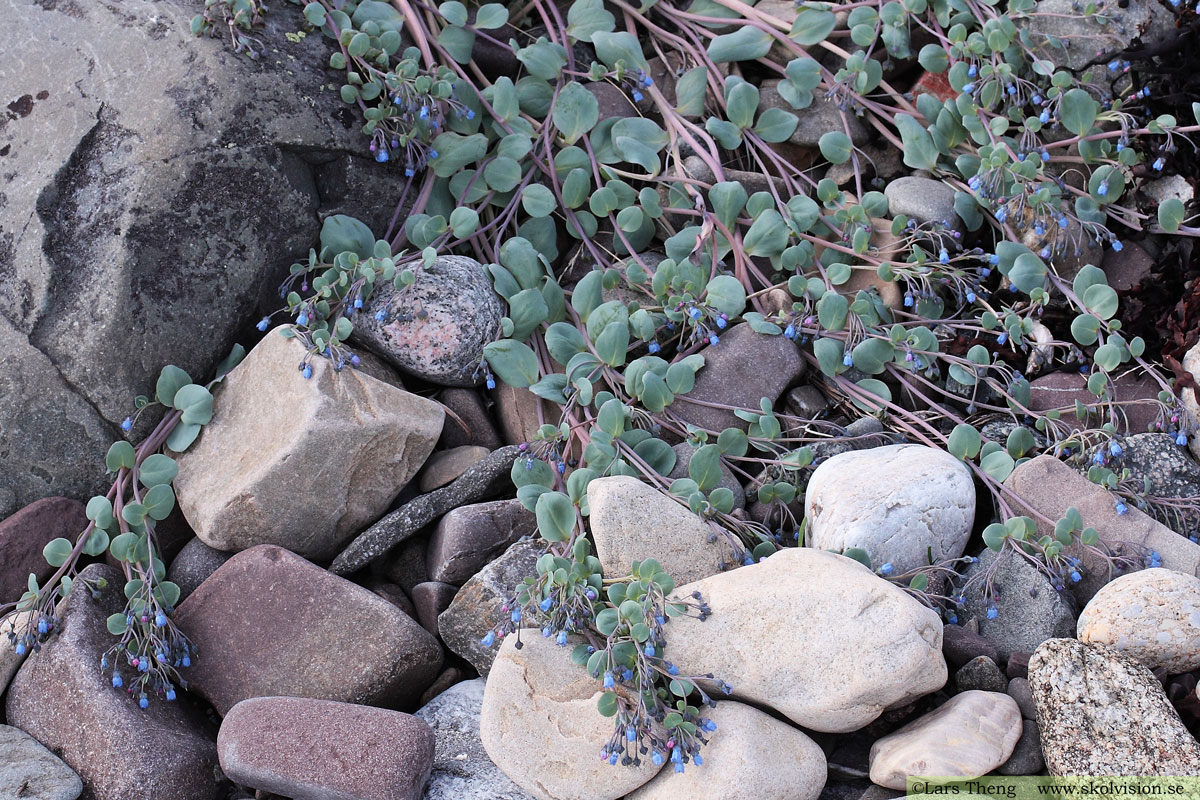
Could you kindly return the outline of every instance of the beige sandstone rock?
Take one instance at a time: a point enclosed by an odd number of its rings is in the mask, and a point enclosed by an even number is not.
[[[616,577],[630,574],[633,562],[655,557],[677,584],[689,583],[719,573],[721,563],[737,563],[728,536],[661,492],[632,476],[615,476],[595,479],[588,484],[589,519],[598,557],[603,563],[605,576]],[[707,541],[715,535],[715,542]]]
[[[674,617],[666,629],[668,657],[685,676],[711,673],[733,685],[733,696],[769,706],[806,728],[828,732],[848,732],[863,727],[887,710],[942,687],[948,673],[942,654],[942,622],[936,613],[850,558],[809,548],[788,548],[760,562],[680,587],[675,594],[682,598],[698,590],[713,612],[705,622],[693,617]]]
[[[1200,578],[1167,569],[1155,568],[1124,575],[1101,588],[1084,609],[1078,620],[1077,637],[1080,641],[1109,645],[1151,668],[1164,667],[1173,675],[1200,668]]]
[[[656,775],[660,769],[646,758],[640,767],[612,766],[598,755],[613,734],[613,720],[599,715],[596,705],[603,685],[569,660],[571,645],[559,647],[551,640],[533,634],[522,638],[523,649],[515,649],[516,636],[509,636],[500,647],[487,680],[480,719],[480,735],[485,750],[494,763],[519,786],[539,800],[615,800],[640,787]]]
[[[327,358],[311,357],[312,377],[306,380],[298,368],[307,351],[298,340],[281,336],[277,329],[261,341],[215,392],[213,419],[190,450],[178,457],[179,473],[175,483],[180,508],[199,538],[211,547],[232,552],[260,544],[277,544],[303,556],[319,560],[332,558],[357,532],[380,516],[421,466],[438,439],[445,414],[441,406],[349,368],[337,373]]]
[[[1022,717],[1017,703],[1005,693],[971,690],[957,695],[941,706],[874,743],[870,752],[870,777],[874,783],[893,789],[905,789],[907,777],[950,777],[973,778],[985,775],[1005,763],[1012,753],[1022,733]]]
[[[669,767],[640,789],[628,795],[627,800],[674,800],[681,797],[690,800],[727,800],[738,796],[758,800],[816,800],[825,784],[827,772],[826,758],[820,747],[802,732],[750,706],[732,701],[723,701],[706,714],[718,727],[701,751],[703,765],[688,765],[682,774]]]

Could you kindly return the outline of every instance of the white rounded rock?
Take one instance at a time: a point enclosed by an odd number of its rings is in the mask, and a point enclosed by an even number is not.
[[[976,495],[971,473],[964,463],[943,450],[919,445],[903,444],[842,453],[817,466],[806,489],[805,510],[813,547],[840,552],[850,548],[861,548],[869,554],[874,568],[891,563],[898,574],[927,564],[930,550],[935,561],[957,557],[963,554],[973,526]]]
[[[773,708],[803,727],[824,732],[848,732],[864,727],[886,710],[939,689],[946,682],[947,670],[942,653],[942,623],[938,614],[852,558],[809,548],[785,548],[759,563],[719,574],[676,589],[679,599],[698,591],[712,612],[705,621],[692,616],[673,617],[665,629],[666,655],[684,676],[712,675],[732,685],[732,696]]]
[[[941,706],[874,743],[870,752],[870,778],[875,784],[894,789],[905,789],[907,777],[937,777],[976,778],[988,773],[1004,764],[1011,755],[1022,733],[1022,719],[1019,707],[1014,699],[1003,693],[972,690],[957,695]]]
[[[488,676],[480,716],[480,738],[489,758],[515,783],[538,800],[615,800],[642,786],[661,770],[646,758],[639,767],[612,765],[598,756],[613,735],[614,719],[601,716],[596,704],[603,691],[602,684],[570,660],[571,646],[559,647],[551,640],[533,634],[522,639],[522,649],[516,649],[516,636],[510,635],[500,647]]]
[[[1088,603],[1078,618],[1077,638],[1084,642],[1109,645],[1151,668],[1163,667],[1173,674],[1188,672],[1200,668],[1200,578],[1170,569],[1154,568],[1124,575],[1103,586]]]
[[[716,731],[708,735],[710,742],[701,749],[702,765],[688,765],[682,774],[668,767],[647,784],[629,795],[626,800],[674,800],[681,797],[690,800],[724,800],[737,797],[753,798],[757,800],[816,800],[825,784],[827,773],[827,761],[821,748],[801,731],[750,706],[732,701],[722,701],[706,715],[716,724]]]

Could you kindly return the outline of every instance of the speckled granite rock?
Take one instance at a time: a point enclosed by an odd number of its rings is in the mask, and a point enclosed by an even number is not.
[[[76,800],[83,791],[83,785],[78,775],[60,759],[29,735],[14,727],[0,724],[0,797],[15,800]]]
[[[1052,639],[1043,643],[1030,658],[1029,676],[1047,769],[1051,775],[1078,775],[1083,776],[1128,775],[1157,776],[1200,774],[1200,744],[1190,735],[1149,670],[1109,646],[1083,643],[1072,639]]]
[[[531,796],[514,783],[495,765],[487,754],[480,739],[480,711],[484,697],[485,679],[480,678],[456,684],[432,699],[415,714],[432,728],[435,738],[435,757],[424,800],[532,800]]]
[[[1173,675],[1200,668],[1200,578],[1166,569],[1155,568],[1124,575],[1101,588],[1084,609],[1078,621],[1077,638],[1083,642],[1107,644],[1151,668],[1164,667]]]

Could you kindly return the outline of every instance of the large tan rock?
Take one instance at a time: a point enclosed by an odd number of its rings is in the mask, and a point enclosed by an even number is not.
[[[707,735],[710,742],[701,749],[702,765],[688,765],[682,774],[667,768],[643,787],[627,796],[627,800],[674,800],[681,797],[690,800],[724,800],[741,796],[758,800],[816,800],[825,784],[827,773],[826,757],[820,747],[802,732],[750,706],[732,701],[723,701],[706,714],[717,726],[716,731]]]
[[[1185,354],[1181,367],[1191,373],[1196,381],[1200,382],[1200,341]],[[1183,405],[1194,421],[1200,422],[1200,403],[1197,398],[1197,389],[1188,387],[1183,390],[1181,397]],[[1188,446],[1191,452],[1196,458],[1200,460],[1200,427],[1191,435]]]
[[[970,690],[955,696],[946,703],[873,744],[870,753],[870,778],[874,783],[893,789],[905,789],[907,777],[938,777],[977,778],[1003,765],[1011,755],[1022,733],[1022,717],[1016,701],[1004,693]]]
[[[229,552],[261,544],[276,544],[316,561],[332,558],[355,534],[386,511],[393,499],[424,463],[440,435],[445,413],[439,404],[398,389],[349,367],[338,373],[327,358],[311,357],[312,378],[305,379],[298,367],[308,352],[296,338],[285,338],[274,330],[230,373],[215,394],[213,419],[190,450],[179,456],[179,475],[174,482],[180,507],[198,537],[212,547]]]
[[[787,548],[761,562],[680,587],[675,594],[682,598],[698,591],[713,612],[706,621],[691,616],[673,618],[666,630],[666,656],[685,675],[712,674],[733,685],[733,696],[769,706],[806,728],[828,732],[847,732],[866,726],[884,711],[941,688],[948,672],[942,654],[942,624],[939,615],[856,561],[837,554],[806,548]]]
[[[930,552],[934,562],[961,556],[974,526],[975,490],[971,474],[962,461],[940,449],[920,445],[902,444],[841,453],[820,464],[811,476],[805,498],[805,511],[813,547],[839,551],[859,547],[869,554],[873,568],[890,562],[897,574],[929,564]]]
[[[515,636],[510,636],[502,643],[487,679],[480,719],[480,738],[489,757],[514,782],[539,800],[615,800],[642,786],[660,771],[647,757],[639,766],[611,765],[597,756],[613,735],[614,719],[601,716],[596,706],[603,685],[569,660],[570,647],[558,647],[552,640],[532,635],[522,638],[523,647],[518,651]]]
[[[1096,528],[1103,542],[1138,560],[1148,549],[1159,553],[1163,567],[1187,574],[1195,574],[1200,568],[1200,546],[1183,537],[1132,506],[1123,514],[1117,514],[1111,493],[1051,456],[1043,455],[1018,466],[1005,481],[1006,485],[1035,510],[1050,520],[1038,520],[1038,536],[1054,534],[1054,524],[1072,505],[1078,509],[1085,525]],[[1083,580],[1067,585],[1081,605],[1086,604],[1101,587],[1112,579],[1107,562],[1089,549],[1072,548],[1066,552],[1083,560]]]
[[[1084,609],[1078,620],[1077,637],[1082,642],[1106,644],[1152,668],[1163,667],[1174,675],[1200,668],[1200,578],[1166,569],[1154,568],[1121,576],[1100,589]]]
[[[592,480],[587,487],[590,526],[599,558],[608,577],[617,578],[631,573],[632,562],[655,558],[678,584],[689,583],[719,573],[724,566],[740,563],[729,540],[730,534],[704,520],[660,491],[633,477],[614,476]]]

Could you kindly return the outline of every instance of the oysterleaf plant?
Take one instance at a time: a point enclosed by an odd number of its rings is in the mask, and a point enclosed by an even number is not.
[[[876,417],[890,430],[960,458],[992,497],[993,519],[982,531],[985,546],[1035,564],[1060,588],[1081,579],[1085,552],[1120,570],[1159,563],[1158,554],[1098,534],[1073,508],[1060,520],[1045,519],[1003,483],[1020,463],[1045,453],[1086,465],[1122,514],[1132,505],[1194,531],[1200,498],[1163,499],[1118,464],[1131,403],[1155,406],[1153,426],[1184,446],[1198,430],[1169,375],[1147,357],[1144,340],[1123,334],[1119,296],[1095,261],[1145,233],[1196,236],[1200,229],[1182,200],[1146,209],[1137,198],[1143,182],[1167,173],[1200,126],[1200,106],[1153,96],[1154,55],[1124,47],[1091,4],[1075,12],[1099,53],[1084,70],[1056,65],[1067,43],[1042,33],[1034,0],[863,0],[856,2],[745,3],[740,0],[575,0],[569,4],[316,0],[303,5],[303,26],[331,40],[330,71],[342,101],[356,110],[375,161],[407,178],[390,224],[380,237],[349,217],[331,217],[322,228],[321,249],[294,266],[282,290],[286,334],[301,337],[312,357],[354,364],[347,342],[378,281],[409,286],[442,254],[471,255],[483,265],[509,310],[478,368],[481,380],[538,396],[545,419],[511,473],[518,497],[534,514],[546,552],[509,600],[486,644],[527,626],[557,641],[604,686],[598,711],[614,718],[614,734],[600,754],[612,763],[696,763],[712,725],[701,709],[731,687],[713,676],[681,676],[668,659],[667,624],[676,615],[710,613],[701,596],[677,596],[672,578],[653,559],[637,563],[629,575],[605,575],[588,539],[587,483],[605,475],[637,476],[704,519],[737,556],[725,568],[807,542],[796,509],[823,443],[846,433],[832,421],[789,414],[766,397],[756,407],[730,408],[742,425],[711,431],[689,423],[683,410],[708,355],[735,324],[792,341],[843,414]],[[172,593],[156,582],[152,524],[170,487],[162,445],[196,435],[203,388],[189,384],[159,401],[173,409],[144,444],[109,456],[118,480],[81,538],[47,550],[61,565],[50,589],[32,584],[20,608],[35,611],[37,627],[17,636],[17,647],[35,647],[53,627],[53,598],[69,590],[72,565],[85,553],[116,547],[132,586],[127,614],[112,624],[126,654],[151,657],[149,687],[168,685],[155,657],[181,662],[189,651],[169,622]],[[863,130],[954,194],[951,218],[918,220],[891,211]],[[256,56],[253,32],[267,8],[254,0],[208,0],[191,27]],[[902,573],[853,549],[847,553],[955,621],[964,597],[939,593],[966,558]],[[1080,372],[1094,401],[1047,411],[1032,410],[1030,379],[1061,368]],[[718,484],[725,466],[769,509],[767,524],[735,512],[733,493]],[[1160,389],[1155,400],[1116,400],[1116,380],[1142,374]],[[830,118],[815,147],[786,150],[806,117]],[[897,88],[916,65],[948,86],[943,93]],[[696,446],[685,478],[671,479],[677,440]],[[966,589],[993,594],[994,566]]]

